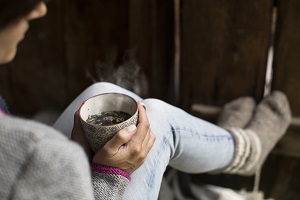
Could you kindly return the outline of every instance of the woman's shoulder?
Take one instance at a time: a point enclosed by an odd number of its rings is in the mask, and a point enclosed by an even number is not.
[[[2,149],[2,153],[9,155],[15,156],[20,158],[20,161],[27,156],[38,149],[43,149],[43,151],[52,151],[64,147],[64,149],[77,149],[81,147],[67,138],[61,133],[50,126],[31,120],[15,117],[5,116],[0,114],[0,142]],[[62,150],[61,149],[62,153],[66,150]]]
[[[46,138],[58,139],[61,140],[68,141],[68,139],[62,134],[56,130],[52,127],[42,123],[22,118],[4,115],[0,115],[0,128],[1,132],[1,136],[16,137],[24,139],[27,138],[30,140],[37,141]]]
[[[56,130],[52,127],[42,123],[31,120],[21,118],[17,117],[13,117],[2,115],[0,113],[0,143],[2,148],[6,149],[7,153],[20,154],[27,154],[35,149],[42,144],[47,144],[48,148],[55,148],[59,145],[68,148],[78,148],[79,145],[76,144],[70,140],[60,132]]]

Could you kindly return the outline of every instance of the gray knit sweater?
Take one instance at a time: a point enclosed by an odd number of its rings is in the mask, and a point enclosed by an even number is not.
[[[85,155],[81,147],[75,143],[70,141],[60,133],[50,127],[36,122],[9,116],[0,110],[0,199],[20,199],[24,200],[28,199],[32,200],[37,199],[89,199],[121,199],[125,188],[129,181],[130,177],[124,172],[115,168],[106,167],[101,165],[93,164],[91,173],[91,168]]]

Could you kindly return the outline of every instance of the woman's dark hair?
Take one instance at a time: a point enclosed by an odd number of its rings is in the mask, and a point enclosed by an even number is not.
[[[4,28],[6,26],[12,22],[17,20],[26,15],[36,7],[42,0],[0,0],[0,29]]]

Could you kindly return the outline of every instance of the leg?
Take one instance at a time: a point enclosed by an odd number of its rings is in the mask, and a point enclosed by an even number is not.
[[[248,123],[244,128],[232,128],[229,132],[224,129],[192,116],[177,108],[158,100],[148,99],[143,102],[147,105],[147,112],[153,133],[156,135],[157,140],[147,157],[144,164],[132,174],[132,180],[125,192],[124,199],[157,199],[162,177],[166,167],[169,163],[173,167],[182,171],[192,173],[198,173],[221,169],[224,172],[245,175],[253,175],[256,169],[261,167],[266,157],[285,132],[291,120],[291,114],[288,101],[285,95],[280,92],[274,92],[268,96],[257,106],[252,117],[251,114],[245,119],[239,122],[228,120],[229,125],[239,126],[243,126]],[[234,116],[238,119],[238,115]],[[253,109],[246,109],[250,111]]]
[[[61,132],[70,139],[72,129],[73,127],[74,114],[79,108],[83,102],[84,101],[89,98],[98,94],[112,92],[123,93],[128,95],[132,97],[136,100],[138,101],[142,101],[142,98],[131,92],[116,85],[110,83],[104,82],[100,82],[102,83],[96,83],[92,85],[89,87],[78,96],[65,110],[60,116],[54,124],[53,127]]]
[[[234,153],[234,143],[231,134],[225,130],[210,123],[190,115],[182,110],[156,99],[148,99],[144,101],[147,107],[147,113],[153,133],[156,135],[156,142],[146,158],[145,163],[137,170],[132,175],[132,179],[129,185],[125,190],[124,199],[157,199],[163,174],[168,164],[175,168],[185,172],[194,173],[199,173],[224,168],[231,163]]]

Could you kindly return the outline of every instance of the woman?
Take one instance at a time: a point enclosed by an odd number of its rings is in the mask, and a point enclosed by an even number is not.
[[[198,173],[218,170],[220,172],[250,175],[254,173],[256,169],[261,167],[267,155],[284,133],[290,122],[291,116],[287,99],[281,92],[274,92],[255,107],[252,99],[246,98],[235,101],[226,106],[221,116],[220,124],[222,128],[192,116],[181,110],[157,99],[148,99],[144,100],[131,92],[109,83],[98,83],[91,86],[75,99],[56,121],[53,128],[28,120],[18,118],[10,115],[4,101],[0,99],[0,193],[1,199],[139,199],[157,199],[163,173],[168,165],[185,172]],[[147,107],[147,115],[142,105],[138,102],[139,120],[137,126],[130,126],[118,132],[104,147],[94,154],[86,140],[78,116],[78,108],[84,100],[96,94],[105,92],[120,92],[130,95],[138,101],[142,101]],[[12,60],[16,53],[18,43],[22,40],[28,28],[28,21],[42,17],[46,14],[46,6],[43,1],[35,0],[0,0],[0,63],[6,63]],[[88,158],[92,161],[92,174],[90,174]],[[67,139],[68,136],[80,144],[83,148]]]

